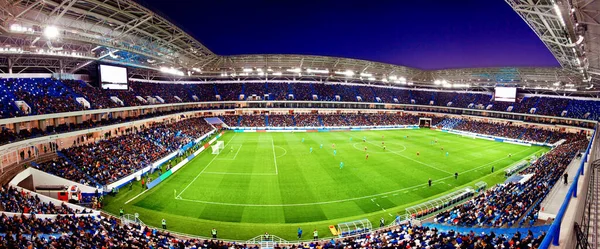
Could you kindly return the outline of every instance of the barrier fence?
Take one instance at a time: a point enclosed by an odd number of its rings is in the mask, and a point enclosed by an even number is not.
[[[597,128],[593,132],[592,138],[589,143],[582,158],[578,171],[578,172],[574,178],[572,183],[562,204],[557,214],[555,219],[551,225],[539,248],[541,249],[545,249],[549,248],[551,244],[555,246],[559,246],[560,230],[565,213],[567,209],[572,198],[577,198],[577,193],[578,183],[580,176],[584,176],[586,163],[590,155],[591,148],[596,140]]]

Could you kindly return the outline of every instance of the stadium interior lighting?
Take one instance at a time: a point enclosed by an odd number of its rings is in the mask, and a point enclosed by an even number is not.
[[[256,71],[258,72],[262,72],[262,68],[257,68]]]
[[[456,84],[452,84],[452,87],[459,88],[466,88],[470,87],[470,84],[463,84],[460,83]]]
[[[166,67],[160,67],[160,71],[164,73],[176,75],[180,76],[184,76],[184,72],[181,71],[171,67],[170,68]]]
[[[347,71],[336,71],[335,74],[346,75],[344,76],[350,77],[354,75],[354,72],[350,70],[345,70]]]
[[[243,68],[243,72],[251,72],[254,70],[251,68]]]
[[[557,83],[553,83],[553,86],[558,86],[562,83],[560,82],[555,82]]]
[[[227,76],[227,73],[221,73],[220,76],[225,77]]]
[[[329,70],[327,69],[317,70],[319,69],[307,69],[307,72],[310,73],[315,73],[328,74],[329,72]]]
[[[44,35],[46,38],[53,39],[58,37],[59,33],[59,31],[57,27],[53,26],[47,26],[44,30]]]
[[[554,9],[562,26],[565,27],[566,25],[563,19],[562,14],[562,13],[559,6],[555,3],[554,5]]]
[[[582,35],[579,35],[579,37],[577,41],[576,40],[576,45],[579,45],[583,42],[584,38]]]
[[[240,73],[239,76],[247,76],[250,74],[246,73]]]
[[[383,77],[381,81],[383,82],[386,82],[387,84],[388,80],[388,79],[384,77],[384,79]]]
[[[199,68],[192,68],[193,71],[197,72],[201,72],[201,69]]]
[[[390,81],[391,80],[397,80],[397,76],[393,75],[388,77]]]
[[[578,90],[574,88],[568,88],[563,90],[567,91],[574,92]]]
[[[282,74],[282,72],[275,72],[273,73],[272,74],[272,75],[277,76],[281,76]]]
[[[565,87],[571,88],[575,86],[574,84],[570,83],[569,84],[565,84]]]
[[[372,77],[372,74],[370,73],[360,73],[360,76],[363,77]]]
[[[258,74],[256,75],[263,76],[264,74],[264,72],[260,71],[256,73]]]
[[[406,78],[405,77],[401,77],[397,79],[399,80],[399,81],[403,83],[406,83]]]
[[[300,73],[301,71],[301,69],[299,68],[291,68],[293,69],[288,69],[285,71],[295,73]]]
[[[10,26],[10,31],[15,32],[27,32],[32,33],[34,32],[32,28],[30,27],[26,27],[22,26],[19,24],[15,23]]]
[[[272,72],[274,70],[270,68],[267,69],[268,72]]]
[[[374,77],[369,77],[368,80],[373,81],[377,79]]]

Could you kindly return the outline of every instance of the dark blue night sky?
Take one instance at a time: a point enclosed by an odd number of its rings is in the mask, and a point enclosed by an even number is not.
[[[162,15],[192,35],[214,52],[220,55],[251,54],[298,54],[336,56],[369,60],[425,69],[513,66],[528,66],[543,67],[559,65],[552,55],[526,23],[503,0],[442,0],[436,1],[420,0],[320,1],[308,0],[298,1],[276,0],[253,1],[211,0],[138,0],[141,4]]]

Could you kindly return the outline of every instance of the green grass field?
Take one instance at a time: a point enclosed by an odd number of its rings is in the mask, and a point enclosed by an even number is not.
[[[385,217],[387,223],[392,221],[395,215],[403,213],[405,208],[467,186],[472,186],[479,181],[486,181],[490,185],[504,181],[503,168],[533,155],[548,151],[543,147],[530,147],[470,138],[425,129],[415,130],[309,133],[227,133],[220,139],[226,143],[223,152],[215,157],[209,149],[201,154],[165,181],[127,204],[123,204],[143,191],[137,183],[132,190],[124,188],[116,197],[107,198],[105,210],[115,214],[122,205],[127,213],[139,213],[141,220],[148,224],[159,227],[161,218],[167,219],[169,230],[208,237],[212,227],[218,228],[220,238],[243,240],[268,232],[286,239],[295,239],[297,227],[302,227],[305,232],[319,229],[321,237],[331,236],[327,226],[368,217],[377,226],[381,217]],[[433,181],[433,187],[428,187],[427,182],[430,177]],[[337,155],[333,154],[332,144],[336,145]],[[386,151],[382,147],[382,135],[385,141]],[[454,179],[454,172],[460,173],[458,179]],[[490,173],[493,165],[496,173]],[[345,164],[340,170],[340,162]],[[365,136],[368,142],[362,141]]]

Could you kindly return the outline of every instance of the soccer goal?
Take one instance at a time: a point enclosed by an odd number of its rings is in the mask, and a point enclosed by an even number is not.
[[[220,153],[224,148],[224,142],[222,141],[217,141],[212,147],[212,154],[220,154]]]

